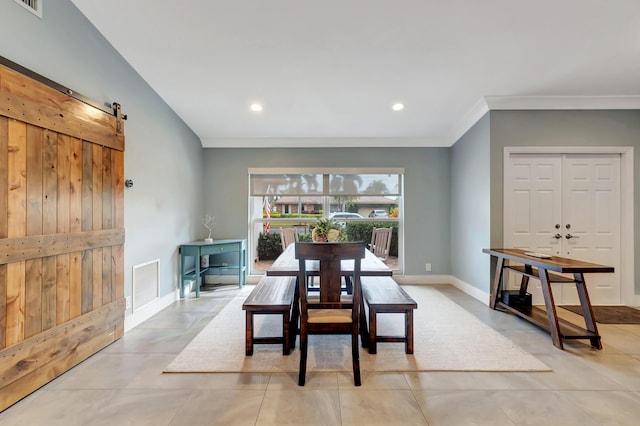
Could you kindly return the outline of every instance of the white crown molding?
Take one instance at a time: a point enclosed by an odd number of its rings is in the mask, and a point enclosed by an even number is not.
[[[481,97],[457,123],[453,130],[446,146],[452,146],[489,111],[494,110],[631,110],[640,109],[640,96],[632,95],[628,96],[487,96]]]
[[[206,138],[201,140],[203,148],[322,148],[337,148],[341,147],[345,148],[356,147],[391,147],[395,148],[402,147],[443,147],[445,140],[429,140],[425,138],[414,138],[400,137],[396,138],[388,137],[383,138],[270,138]]]
[[[484,100],[490,110],[617,110],[640,109],[640,96],[632,95],[630,96],[485,96]]]
[[[472,107],[456,124],[452,130],[449,138],[448,138],[446,146],[451,146],[454,144],[472,127],[489,111],[489,107],[485,99],[486,98],[480,98]]]

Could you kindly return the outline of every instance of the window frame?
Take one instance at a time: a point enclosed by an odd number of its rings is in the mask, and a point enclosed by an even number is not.
[[[257,202],[259,198],[278,196],[317,198],[322,198],[322,217],[328,217],[331,212],[331,204],[335,197],[347,194],[331,194],[329,181],[330,175],[384,175],[398,174],[398,188],[392,193],[377,194],[365,193],[353,194],[359,196],[388,196],[397,197],[397,204],[399,211],[398,217],[379,218],[361,217],[363,218],[346,219],[346,221],[362,222],[381,221],[398,222],[398,267],[394,272],[402,274],[404,269],[404,190],[405,168],[380,167],[332,168],[308,168],[248,168],[248,234],[250,249],[254,253],[253,258],[257,260],[257,242],[261,231],[258,226],[262,229],[265,223],[270,222],[270,229],[277,228],[279,223],[291,222],[291,217],[283,218],[274,217],[268,218],[263,217],[264,202],[260,211],[260,217],[254,217],[257,211]],[[322,175],[322,191],[307,193],[285,193],[279,194],[273,191],[265,190],[254,191],[256,187],[253,180],[253,175]],[[317,218],[303,217],[301,211],[298,220],[300,224],[314,224]],[[254,261],[250,264],[250,273],[255,275],[254,266]],[[270,202],[273,210],[274,201]]]

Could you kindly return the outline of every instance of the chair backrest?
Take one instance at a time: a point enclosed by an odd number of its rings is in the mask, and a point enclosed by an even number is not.
[[[327,309],[336,309],[340,308],[342,286],[341,281],[342,277],[341,266],[342,261],[354,261],[352,280],[353,280],[353,304],[359,303],[360,293],[360,280],[361,260],[365,255],[365,246],[363,242],[339,242],[331,243],[297,242],[295,246],[295,256],[299,261],[299,282],[301,306],[305,306],[307,299],[307,261],[318,261],[320,294],[319,305],[326,304]]]
[[[393,227],[388,228],[373,228],[372,236],[370,246],[370,251],[377,257],[385,260],[388,259],[392,236]]]
[[[298,241],[298,236],[297,232],[295,228],[280,228],[280,235],[282,248],[283,252],[289,245]]]

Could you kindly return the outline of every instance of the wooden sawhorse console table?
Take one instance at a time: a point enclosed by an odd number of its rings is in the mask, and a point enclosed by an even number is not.
[[[593,348],[602,349],[601,337],[598,332],[583,273],[613,273],[615,268],[607,266],[555,256],[548,258],[541,258],[527,255],[525,250],[517,249],[500,249],[483,249],[483,252],[495,257],[497,261],[494,283],[491,295],[490,306],[493,310],[499,308],[513,313],[549,332],[556,347],[563,349],[563,339],[589,339]],[[531,306],[505,303],[502,298],[503,273],[505,269],[513,271],[522,275],[519,295],[521,299],[525,297],[529,279],[532,278],[540,280],[545,303],[546,312],[541,309]],[[557,316],[550,282],[575,282],[581,306],[586,328],[580,327]],[[573,273],[573,279],[553,273]],[[516,262],[522,265],[507,264],[505,260]]]

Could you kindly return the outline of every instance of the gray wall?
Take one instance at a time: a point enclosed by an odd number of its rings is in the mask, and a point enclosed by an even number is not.
[[[634,219],[640,209],[640,110],[608,110],[606,111],[491,111],[490,116],[491,150],[491,245],[501,246],[503,239],[503,152],[505,147],[534,146],[634,146]],[[640,294],[640,284],[637,277],[640,272],[638,262],[640,258],[640,227],[636,221],[634,225],[635,235],[635,294]]]
[[[425,275],[425,262],[432,263],[432,275],[450,274],[450,250],[449,221],[450,215],[449,148],[340,148],[258,149],[205,149],[205,212],[216,216],[215,238],[238,238],[247,236],[248,210],[248,169],[259,167],[405,167],[405,228],[410,231],[405,232],[405,275]]]
[[[451,275],[485,292],[489,292],[489,285],[490,257],[482,252],[482,249],[490,247],[490,186],[489,160],[490,154],[489,113],[482,117],[451,149]]]
[[[68,0],[45,1],[43,18],[39,19],[13,1],[0,1],[0,55],[101,103],[119,102],[128,118],[125,125],[125,177],[134,180],[134,187],[125,191],[125,295],[131,295],[132,266],[160,258],[161,270],[161,296],[175,290],[177,283],[177,244],[195,239],[203,211],[202,176],[203,172],[202,149],[199,139],[127,63]]]
[[[131,295],[131,267],[158,257],[161,261],[161,295],[169,293],[177,284],[177,245],[204,236],[201,219],[205,211],[216,216],[215,236],[219,238],[247,236],[247,168],[255,167],[405,167],[405,225],[406,275],[423,275],[425,262],[433,263],[432,275],[450,274],[482,290],[489,290],[489,279],[478,279],[477,268],[483,272],[489,268],[481,247],[502,244],[502,153],[505,146],[635,146],[635,211],[640,211],[640,111],[493,111],[474,126],[452,148],[206,149],[204,157],[197,137],[115,51],[68,0],[58,0],[45,3],[43,19],[37,18],[12,1],[0,2],[0,55],[73,89],[99,102],[120,102],[129,119],[126,123],[125,176],[134,180],[134,187],[125,192],[125,293]],[[640,226],[635,225],[635,259],[640,259]],[[640,294],[640,284],[636,278],[636,294]]]

